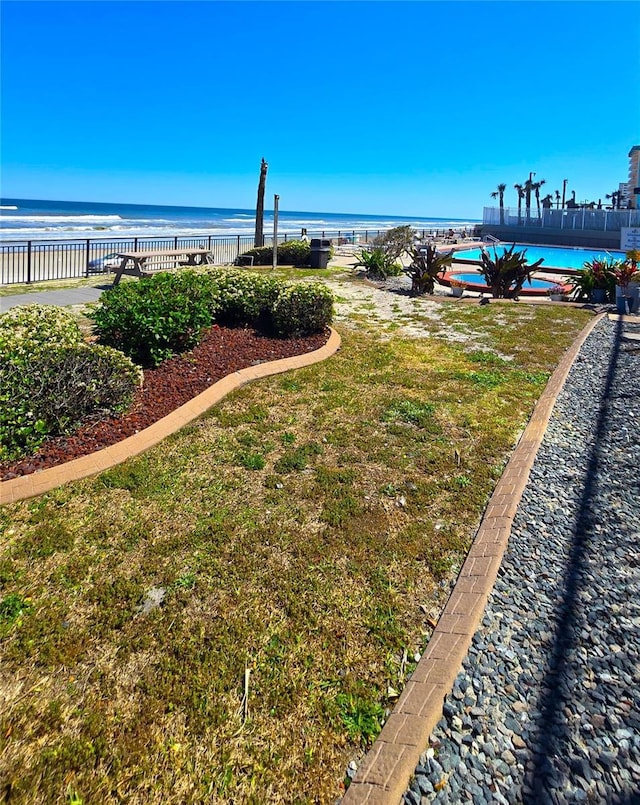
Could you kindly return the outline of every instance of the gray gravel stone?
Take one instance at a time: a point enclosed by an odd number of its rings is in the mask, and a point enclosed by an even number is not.
[[[640,334],[640,321],[625,324],[602,319],[586,341],[559,396],[515,518],[508,547],[480,627],[444,707],[445,714],[430,739],[442,764],[431,758],[422,785],[417,775],[423,803],[439,802],[558,803],[583,802],[640,803],[640,559],[640,357],[620,335]],[[449,772],[443,790],[435,792],[432,786],[444,778],[444,765]]]

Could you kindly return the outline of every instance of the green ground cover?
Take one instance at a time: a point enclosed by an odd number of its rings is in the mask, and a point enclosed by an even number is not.
[[[0,773],[13,802],[333,802],[340,794],[346,764],[367,749],[428,638],[497,479],[552,369],[591,314],[570,307],[513,305],[463,306],[441,304],[444,324],[458,333],[473,332],[473,346],[436,337],[408,338],[378,334],[354,320],[339,325],[343,348],[325,363],[260,381],[235,393],[153,450],[103,474],[1,510],[0,587]],[[162,605],[144,607],[155,596]]]

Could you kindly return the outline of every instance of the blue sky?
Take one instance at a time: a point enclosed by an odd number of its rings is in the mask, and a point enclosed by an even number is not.
[[[2,7],[2,196],[10,197],[253,208],[261,156],[269,160],[268,198],[278,192],[281,209],[402,215],[480,217],[499,181],[507,184],[506,204],[516,205],[514,186],[534,171],[552,193],[566,178],[578,201],[603,198],[627,178],[629,148],[640,143],[640,4],[633,2],[340,2],[153,2],[39,2],[4,0]]]

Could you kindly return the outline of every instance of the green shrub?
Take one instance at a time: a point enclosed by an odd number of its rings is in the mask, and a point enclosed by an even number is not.
[[[310,245],[307,241],[297,240],[292,240],[278,245],[277,253],[278,255],[278,265],[304,266],[308,266],[310,262]],[[264,247],[257,247],[246,252],[241,256],[249,256],[254,258],[254,265],[273,265],[273,251],[272,246],[266,246]]]
[[[68,346],[82,342],[82,335],[76,320],[69,312],[60,307],[52,305],[33,304],[13,308],[0,316],[0,356],[16,365],[23,365],[44,348],[48,349],[53,344],[60,346]]]
[[[374,246],[382,249],[386,254],[391,262],[395,262],[405,253],[411,253],[416,237],[416,231],[409,225],[404,225],[393,228],[382,233],[375,238],[373,242]]]
[[[364,249],[360,252],[357,265],[365,267],[367,275],[373,279],[385,280],[389,277],[398,276],[403,272],[401,258],[403,254],[410,253],[415,239],[415,233],[411,226],[400,226],[383,233],[374,239],[372,249]]]
[[[222,323],[233,325],[242,324],[254,324],[258,326],[270,326],[272,308],[282,282],[271,277],[238,269],[228,268],[207,269],[207,274],[212,277],[217,287],[218,301],[218,309],[217,320]]]
[[[79,342],[60,346],[53,344],[46,349],[36,350],[25,358],[26,353],[19,344],[13,352],[20,357],[15,363],[9,353],[0,354],[0,460],[12,460],[34,452],[47,437],[71,432],[84,419],[90,416],[119,413],[129,406],[142,379],[141,370],[121,353],[110,348]]]
[[[52,350],[49,355],[42,354],[33,364],[33,368],[40,381],[32,387],[32,405],[47,424],[50,433],[59,434],[71,432],[76,425],[87,417],[119,414],[130,406],[137,388],[141,385],[143,379],[142,370],[121,352],[113,348],[101,345],[81,343],[73,346]]]
[[[366,270],[367,275],[371,278],[384,280],[392,276],[399,276],[402,272],[402,265],[396,262],[396,258],[388,254],[383,248],[375,247],[371,251],[364,249],[359,253],[357,266],[363,266]]]
[[[202,329],[209,326],[214,322],[218,309],[218,287],[212,275],[186,270],[174,274],[165,272],[135,282],[119,285],[104,292],[98,304],[90,314],[101,343],[118,349],[143,366],[156,365],[172,355],[191,348],[199,342]]]
[[[36,450],[47,435],[47,426],[32,402],[33,392],[32,387],[39,382],[38,372],[32,368],[33,361],[48,353],[52,344],[61,347],[71,347],[81,342],[82,337],[77,322],[70,313],[56,306],[34,304],[12,308],[0,316],[0,459],[11,459]]]
[[[279,335],[286,336],[302,336],[321,331],[332,322],[333,312],[333,296],[330,290],[324,285],[320,283],[306,283],[284,284],[273,305],[272,315],[274,328]]]

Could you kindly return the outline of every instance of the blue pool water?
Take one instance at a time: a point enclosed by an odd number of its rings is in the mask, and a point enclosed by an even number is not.
[[[582,269],[585,261],[590,261],[596,258],[604,258],[625,259],[625,253],[621,251],[600,249],[590,249],[537,245],[515,244],[518,250],[526,250],[527,261],[531,263],[539,259],[544,258],[539,270],[551,267],[578,270]],[[456,250],[455,255],[457,259],[474,260],[480,261],[481,248],[473,248],[472,249]],[[496,245],[497,253],[501,255],[504,248],[510,248],[512,244],[503,242]],[[488,244],[484,247],[492,253],[494,246]]]
[[[473,272],[466,273],[454,271],[449,276],[453,279],[472,284],[485,286],[484,278],[480,274]],[[526,280],[523,287],[525,290],[531,288],[535,289],[546,290],[555,284],[553,281],[532,278],[531,284]]]

